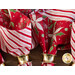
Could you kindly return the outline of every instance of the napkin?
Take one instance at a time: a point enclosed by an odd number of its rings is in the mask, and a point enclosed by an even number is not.
[[[36,37],[33,36],[35,36],[33,31],[32,28],[30,19],[19,11],[18,9],[2,9],[0,12],[0,48],[5,52],[17,57],[17,56],[28,55],[29,54],[31,49],[32,49],[38,44],[37,41]]]
[[[71,37],[71,51],[72,55],[73,63],[75,63],[75,20],[72,24]]]
[[[75,10],[71,9],[37,9],[30,14],[31,22],[32,22],[35,34],[37,37],[38,41],[41,46],[43,50],[43,53],[46,53],[56,55],[58,49],[59,50],[69,50],[71,48],[70,43],[70,39],[71,33],[72,23],[75,18]]]

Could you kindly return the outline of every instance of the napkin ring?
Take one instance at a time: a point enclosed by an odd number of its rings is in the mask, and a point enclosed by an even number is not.
[[[53,63],[55,55],[49,54],[43,54],[43,61],[46,63]]]
[[[70,64],[72,61],[72,55],[69,53],[65,53],[62,57],[62,61],[67,64]]]
[[[3,63],[1,64],[0,65],[1,66],[5,66],[5,64]]]
[[[21,55],[23,56],[18,56],[18,60],[21,65],[22,65],[28,62],[29,60],[29,56],[27,55]]]

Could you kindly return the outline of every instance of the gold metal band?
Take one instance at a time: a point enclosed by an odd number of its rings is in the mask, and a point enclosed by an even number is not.
[[[47,63],[52,63],[54,60],[55,55],[49,54],[43,54],[43,61]]]
[[[72,61],[72,55],[69,53],[65,53],[62,57],[62,61],[67,64],[70,64]]]
[[[1,64],[0,65],[1,66],[5,66],[5,64],[3,63]]]
[[[23,56],[18,56],[19,63],[22,64],[23,64],[29,61],[29,59],[28,55],[21,55]]]

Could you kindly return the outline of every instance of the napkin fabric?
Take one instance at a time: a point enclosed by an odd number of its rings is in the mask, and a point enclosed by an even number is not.
[[[72,22],[74,21],[75,17],[75,10],[71,9],[46,9],[48,10],[42,9],[38,9],[36,10],[30,14],[31,22],[32,22],[35,34],[37,37],[38,41],[40,44],[43,50],[43,53],[46,53],[56,55],[58,49],[59,50],[69,50],[71,48],[70,43],[71,30],[72,26]]]

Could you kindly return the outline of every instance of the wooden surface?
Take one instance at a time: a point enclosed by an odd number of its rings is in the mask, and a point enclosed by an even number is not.
[[[30,61],[32,61],[32,65],[35,66],[41,66],[41,63],[43,59],[42,52],[42,50],[40,46],[37,46],[35,49],[31,50],[29,57]],[[2,50],[1,52],[3,57],[4,57],[6,67],[7,66],[17,66],[18,64],[18,59],[17,58],[10,55],[11,54],[4,53]],[[55,66],[68,66],[72,64],[68,64],[68,65],[64,63],[63,63],[62,59],[62,55],[65,53],[70,53],[70,50],[65,50],[63,51],[57,51],[57,55],[56,55],[54,63],[55,63]]]

